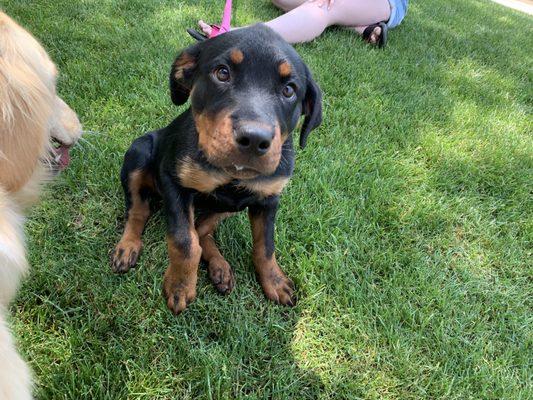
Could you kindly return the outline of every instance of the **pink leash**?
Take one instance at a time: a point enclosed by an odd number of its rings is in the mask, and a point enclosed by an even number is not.
[[[232,0],[226,0],[225,8],[223,13],[222,22],[220,26],[212,25],[212,30],[209,38],[212,38],[224,33],[229,32],[231,27],[231,18],[232,4]]]

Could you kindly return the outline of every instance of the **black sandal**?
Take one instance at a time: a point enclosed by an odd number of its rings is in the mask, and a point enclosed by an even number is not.
[[[387,41],[388,28],[386,23],[382,22],[378,23],[367,26],[363,32],[362,37],[365,41],[369,42],[370,38],[371,35],[376,27],[380,27],[381,29],[381,33],[376,43],[375,43],[379,48],[383,48],[386,45]]]
[[[198,41],[202,41],[207,40],[208,37],[204,34],[199,32],[199,31],[192,29],[187,29],[187,31],[194,39]]]

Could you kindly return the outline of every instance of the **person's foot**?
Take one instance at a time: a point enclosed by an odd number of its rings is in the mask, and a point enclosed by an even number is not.
[[[387,25],[383,22],[366,26],[359,26],[352,28],[358,33],[359,33],[366,42],[379,47],[384,47],[387,41]]]
[[[204,20],[199,20],[198,24],[203,33],[207,36],[210,37],[213,28],[208,24],[203,21]]]
[[[371,30],[369,36],[365,39],[364,40],[371,44],[377,44],[381,36],[382,30],[380,26],[375,26],[373,30]]]

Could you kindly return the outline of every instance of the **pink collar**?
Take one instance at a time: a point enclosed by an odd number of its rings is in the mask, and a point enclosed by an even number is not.
[[[232,0],[226,0],[226,2],[223,14],[222,21],[220,26],[212,25],[212,30],[209,38],[215,37],[226,32],[229,32],[231,27],[231,16],[232,4]]]

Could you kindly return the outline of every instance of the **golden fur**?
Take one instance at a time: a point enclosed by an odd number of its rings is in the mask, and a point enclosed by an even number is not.
[[[24,212],[27,207],[37,200],[40,185],[52,176],[51,171],[53,149],[51,139],[55,140],[66,148],[74,144],[82,133],[78,117],[56,93],[57,69],[41,45],[27,32],[0,10],[0,399],[31,399],[31,380],[29,370],[16,351],[5,321],[7,307],[15,295],[20,281],[28,269],[23,231]]]

